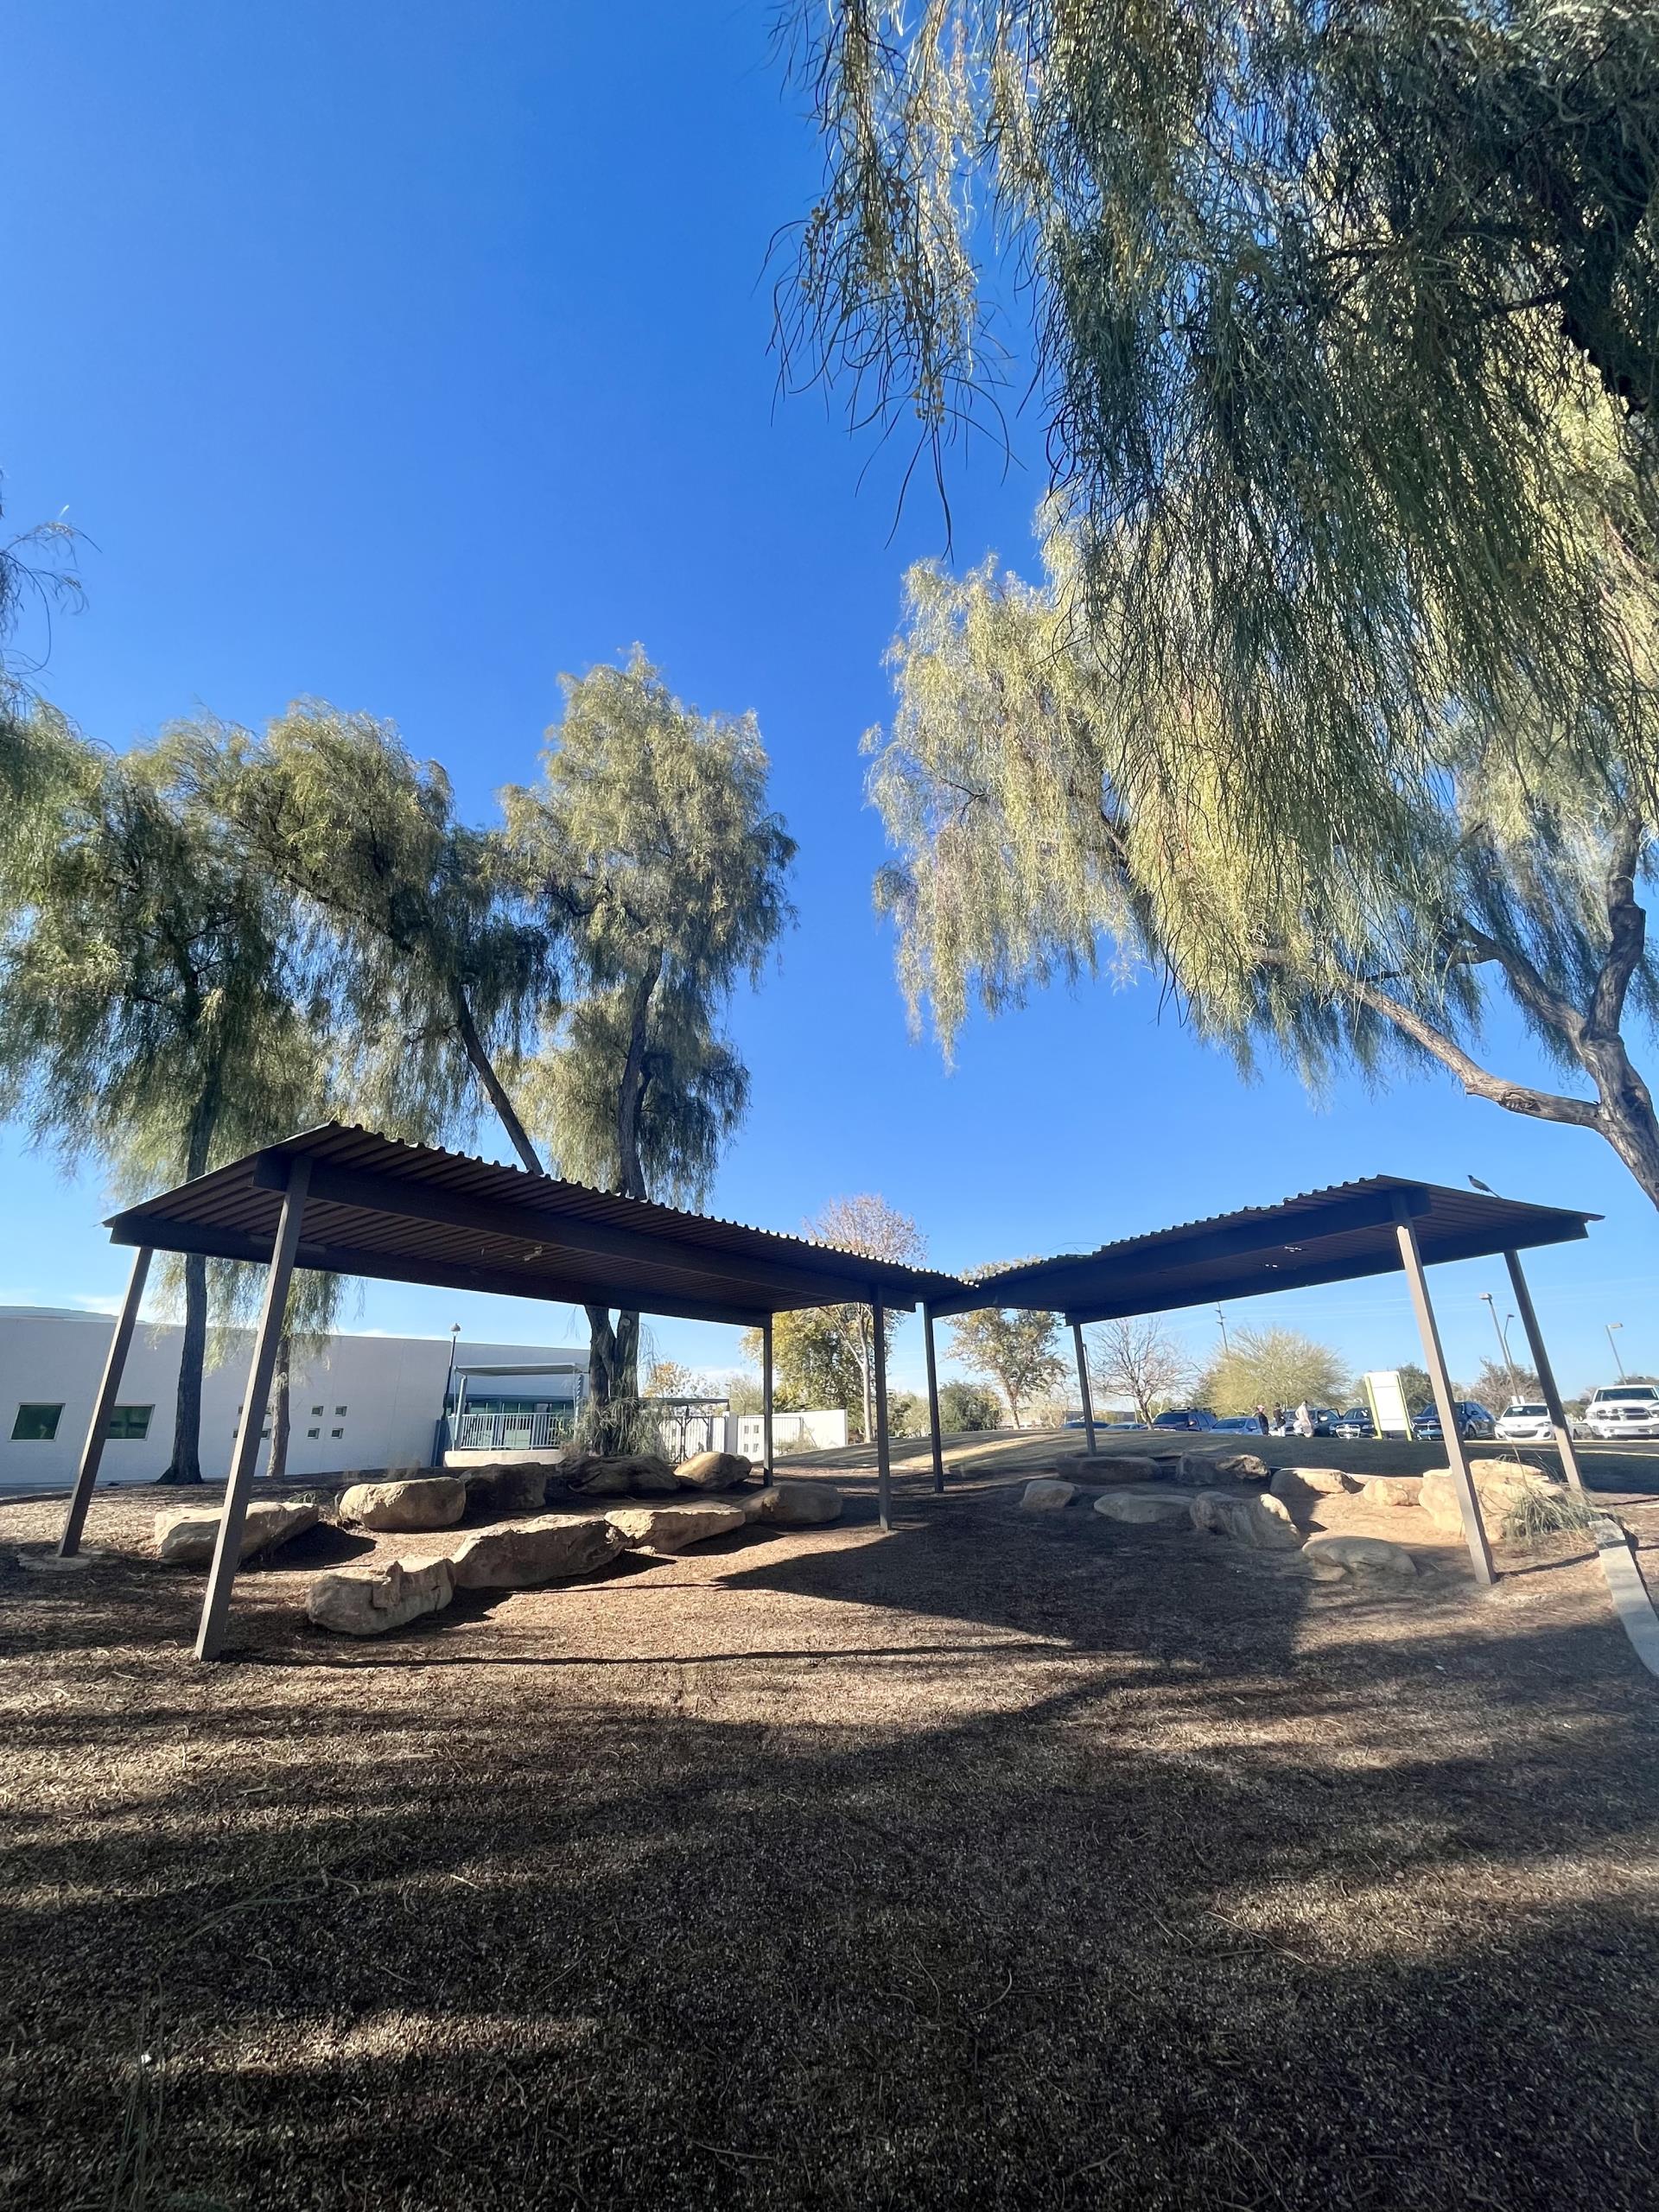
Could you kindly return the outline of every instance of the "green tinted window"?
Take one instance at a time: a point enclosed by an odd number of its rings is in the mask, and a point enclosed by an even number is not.
[[[54,1440],[60,1419],[63,1408],[61,1404],[22,1403],[18,1408],[12,1432],[12,1440]]]
[[[112,1410],[105,1433],[109,1440],[142,1440],[146,1439],[154,1408],[149,1405],[118,1405]]]

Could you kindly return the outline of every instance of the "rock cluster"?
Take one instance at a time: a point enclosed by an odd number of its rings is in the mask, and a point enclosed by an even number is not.
[[[1554,1497],[1565,1491],[1566,1484],[1522,1462],[1494,1459],[1472,1462],[1471,1471],[1475,1491],[1489,1529],[1529,1493],[1537,1491]],[[1418,1503],[1440,1530],[1448,1533],[1461,1533],[1463,1524],[1458,1492],[1450,1467],[1428,1470],[1421,1478]]]

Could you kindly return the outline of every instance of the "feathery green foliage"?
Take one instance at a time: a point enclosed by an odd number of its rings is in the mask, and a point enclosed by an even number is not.
[[[1243,1327],[1232,1330],[1228,1348],[1211,1364],[1196,1386],[1196,1402],[1223,1415],[1246,1414],[1260,1405],[1293,1407],[1305,1400],[1315,1407],[1342,1407],[1348,1402],[1349,1377],[1340,1357],[1330,1347],[1291,1329]]]
[[[32,838],[8,865],[15,906],[0,948],[0,1106],[67,1164],[94,1157],[127,1196],[189,1179],[315,1116],[325,1081],[322,1012],[310,995],[293,934],[290,901],[198,795],[200,760],[219,741],[212,728],[183,727],[119,759],[70,741],[59,726],[54,835]],[[193,1255],[181,1262],[185,1333],[172,1475],[199,1480],[200,1392],[208,1312],[207,1262]]]
[[[766,802],[767,761],[753,716],[703,715],[681,703],[638,647],[626,664],[564,679],[565,715],[550,734],[538,785],[505,791],[505,837],[521,898],[563,938],[573,981],[571,1007],[523,1079],[525,1118],[550,1143],[563,1174],[627,1195],[695,1202],[709,1186],[723,1143],[747,1106],[747,1072],[716,1027],[738,979],[757,982],[791,912],[784,881],[796,848]],[[590,1306],[590,1395],[599,1403],[637,1396],[638,1316]]]

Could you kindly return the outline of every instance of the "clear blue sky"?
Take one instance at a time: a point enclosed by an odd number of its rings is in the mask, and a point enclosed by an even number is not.
[[[810,136],[768,55],[771,0],[712,6],[289,0],[281,8],[3,0],[10,339],[0,370],[0,454],[12,527],[65,512],[86,534],[86,611],[57,626],[46,687],[92,734],[119,746],[198,706],[254,723],[303,692],[392,717],[481,817],[500,782],[525,776],[557,704],[556,677],[642,642],[699,706],[757,711],[774,762],[774,796],[798,840],[798,925],[763,991],[733,1010],[754,1104],[713,1193],[716,1211],[789,1230],[835,1195],[874,1189],[918,1218],[944,1267],[1068,1249],[1378,1170],[1496,1187],[1604,1211],[1592,1243],[1538,1255],[1534,1286],[1570,1386],[1604,1378],[1606,1320],[1623,1320],[1626,1364],[1659,1370],[1656,1218],[1604,1145],[1502,1114],[1432,1078],[1374,1096],[1353,1084],[1317,1108],[1287,1074],[1245,1088],[1142,988],[1053,992],[1020,1014],[969,1027],[954,1074],[910,1038],[868,891],[882,840],[862,800],[859,734],[887,710],[882,652],[895,625],[903,565],[941,547],[938,511],[918,498],[893,530],[896,467],[854,443],[820,398],[777,401],[765,253],[772,230],[806,204],[818,164]],[[96,1224],[105,1206],[94,1179],[67,1185],[0,1129],[0,1301],[110,1300],[124,1271]],[[1359,1366],[1417,1357],[1403,1287],[1383,1281],[1232,1310],[1316,1329]],[[1041,440],[1028,423],[1011,480],[985,454],[954,483],[957,556],[1027,559]],[[520,1340],[569,1334],[567,1314],[373,1285],[362,1325]],[[1499,1265],[1444,1270],[1438,1289],[1452,1366],[1467,1372],[1492,1345],[1479,1291],[1505,1289]],[[712,1367],[736,1357],[728,1332],[662,1323],[660,1349]],[[1491,1054],[1522,1075],[1536,1065],[1510,1020],[1496,1020]],[[899,1380],[919,1378],[914,1325],[900,1343]]]

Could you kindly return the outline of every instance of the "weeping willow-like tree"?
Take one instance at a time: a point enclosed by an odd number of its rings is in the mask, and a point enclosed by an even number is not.
[[[1503,1105],[1598,1129],[1659,1198],[1659,1141],[1624,1028],[1652,1002],[1642,905],[1656,791],[1654,399],[1659,385],[1659,14],[1635,4],[1207,0],[937,0],[911,10],[837,0],[803,15],[797,61],[813,92],[828,162],[782,302],[788,365],[849,380],[858,412],[915,424],[925,448],[992,416],[1005,339],[1047,446],[1046,588],[919,575],[900,656],[900,714],[874,780],[901,857],[882,890],[903,917],[906,978],[950,1029],[974,992],[995,1004],[1030,982],[1122,955],[1152,959],[1240,1053],[1268,1034],[1310,1069],[1427,1054]],[[1483,994],[1495,983],[1592,1096],[1507,1081],[1473,1051]]]
[[[198,798],[199,763],[213,732],[183,728],[119,758],[79,741],[58,724],[50,800],[35,833],[11,846],[6,865],[9,917],[0,941],[0,1107],[67,1164],[95,1158],[125,1196],[188,1179],[315,1116],[322,1089],[324,1015],[315,1000],[294,932],[291,900]],[[173,1457],[163,1480],[198,1482],[201,1379],[209,1315],[208,1265],[199,1255],[182,1259],[183,1334]]]
[[[260,734],[226,730],[200,769],[203,799],[235,830],[250,859],[297,902],[308,954],[334,1010],[334,1089],[375,1127],[429,1141],[473,1122],[481,1096],[527,1168],[543,1165],[512,1098],[512,1079],[520,1060],[558,1007],[557,932],[515,898],[499,836],[459,822],[444,770],[414,760],[390,722],[306,700],[270,721]]]
[[[767,759],[753,715],[702,715],[678,700],[638,648],[626,664],[564,679],[565,715],[551,733],[539,783],[504,791],[507,836],[522,896],[562,937],[569,973],[569,1011],[524,1077],[525,1111],[569,1176],[632,1197],[695,1202],[709,1186],[722,1144],[747,1104],[747,1073],[718,1027],[734,987],[744,975],[755,982],[791,914],[785,879],[796,847],[767,802]],[[638,1399],[639,1317],[590,1306],[590,1396],[598,1406]]]
[[[929,1003],[948,1041],[975,997],[994,1011],[1035,984],[1141,963],[1171,982],[1201,1032],[1230,1048],[1245,1069],[1262,1043],[1286,1054],[1315,1085],[1346,1064],[1373,1072],[1439,1063],[1473,1094],[1516,1112],[1592,1130],[1611,1143],[1650,1198],[1659,1205],[1659,1122],[1626,1034],[1659,1010],[1659,972],[1647,946],[1642,885],[1654,872],[1655,834],[1641,752],[1620,728],[1571,742],[1518,688],[1497,726],[1450,706],[1439,728],[1434,774],[1333,791],[1332,833],[1322,842],[1253,821],[1229,782],[1247,773],[1228,738],[1185,694],[1133,707],[1081,636],[1075,575],[1059,561],[1041,588],[983,569],[958,582],[930,567],[912,574],[909,621],[896,652],[899,704],[891,732],[877,739],[871,786],[899,855],[878,880],[878,896],[899,923],[900,971],[914,1011]],[[1554,1090],[1504,1075],[1482,1058],[1482,1010],[1493,992],[1508,996],[1553,1062],[1584,1089]],[[1639,601],[1631,613],[1632,653],[1649,652]]]

